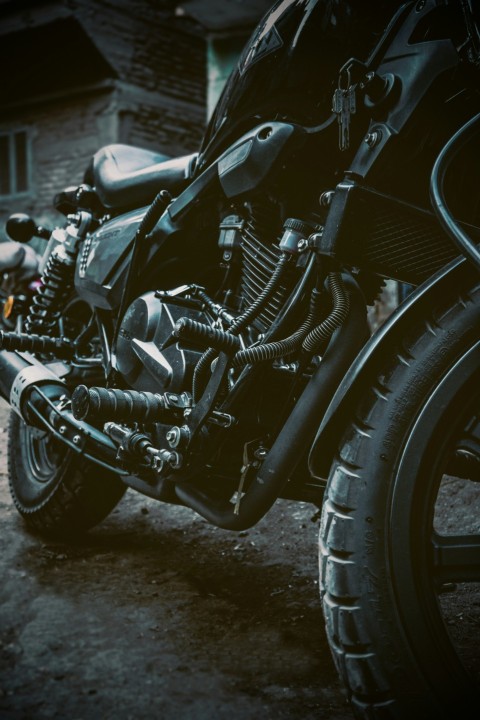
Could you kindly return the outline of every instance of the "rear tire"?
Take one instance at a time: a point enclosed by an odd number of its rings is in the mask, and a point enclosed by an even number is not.
[[[435,511],[440,485],[449,465],[456,440],[470,419],[480,411],[480,390],[478,333],[480,322],[480,287],[476,284],[460,295],[443,298],[429,317],[419,321],[399,347],[385,357],[374,384],[367,389],[341,444],[328,481],[320,531],[320,584],[328,637],[336,667],[346,687],[356,717],[371,720],[415,719],[434,720],[469,717],[479,700],[478,680],[466,669],[450,639],[439,596],[449,578],[457,572],[454,582],[468,582],[468,570],[453,570],[442,557],[443,532],[437,531]],[[474,560],[480,560],[479,524],[470,531],[478,544]],[[473,664],[473,674],[478,673],[480,657]],[[478,482],[473,496],[480,500]]]
[[[15,413],[11,411],[9,423],[8,462],[10,491],[16,507],[30,527],[48,536],[67,537],[80,533],[96,525],[108,515],[122,498],[126,487],[116,475],[87,461],[66,447],[48,433],[37,430],[28,425]]]

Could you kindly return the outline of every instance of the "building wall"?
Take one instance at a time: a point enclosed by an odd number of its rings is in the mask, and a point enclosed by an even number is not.
[[[35,96],[35,88],[31,88],[21,106],[0,108],[0,132],[26,127],[31,138],[31,191],[26,195],[15,197],[0,197],[0,239],[3,231],[3,221],[11,212],[25,211],[33,214],[38,222],[53,221],[57,215],[51,211],[52,196],[64,187],[81,182],[84,171],[93,154],[103,145],[120,142],[157,150],[173,157],[189,153],[198,149],[204,130],[206,118],[206,48],[204,39],[199,35],[191,34],[188,21],[175,20],[174,3],[164,0],[117,0],[114,4],[108,0],[64,0],[30,3],[19,1],[17,14],[10,9],[8,16],[0,17],[0,34],[42,25],[57,18],[73,15],[113,68],[114,77],[102,92],[70,87],[69,95],[55,99]],[[68,63],[68,58],[58,57],[59,68]]]
[[[198,150],[203,136],[205,125],[205,105],[199,103],[195,105],[177,99],[142,90],[130,85],[123,84],[118,86],[119,142],[160,151],[171,157],[177,157]]]
[[[109,142],[117,136],[118,120],[115,96],[111,93],[58,101],[25,109],[21,114],[12,116],[8,120],[0,118],[0,131],[19,126],[27,129],[31,144],[31,162],[30,171],[31,189],[29,193],[10,198],[0,198],[0,216],[4,219],[12,212],[24,212],[31,213],[39,223],[47,223],[59,218],[52,208],[52,201],[55,194],[69,185],[74,185],[81,182],[86,168],[92,156],[100,146]]]

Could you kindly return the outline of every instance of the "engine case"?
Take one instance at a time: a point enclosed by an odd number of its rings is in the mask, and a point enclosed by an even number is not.
[[[204,313],[184,306],[162,302],[154,292],[148,292],[135,299],[128,309],[121,323],[116,346],[117,368],[132,389],[156,392],[181,392],[190,388],[194,368],[203,351],[188,348],[175,343],[162,350],[162,346],[171,335],[176,322],[182,317],[187,317],[200,322],[208,323],[208,319]]]

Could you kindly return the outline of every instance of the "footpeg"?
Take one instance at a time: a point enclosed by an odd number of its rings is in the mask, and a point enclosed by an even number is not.
[[[68,359],[72,358],[74,351],[73,346],[69,339],[64,338],[52,337],[34,334],[0,331],[0,350],[16,351],[43,354],[50,354],[54,356],[58,359]]]
[[[241,342],[239,337],[219,329],[214,328],[186,317],[183,317],[176,322],[172,335],[163,346],[164,348],[179,340],[192,343],[206,348],[211,347],[217,350],[233,354],[241,349]]]
[[[179,395],[172,393],[162,394],[130,390],[110,389],[99,387],[88,388],[81,384],[75,390],[72,396],[72,410],[74,417],[78,420],[92,421],[133,422],[149,423],[154,422],[167,422],[183,414],[183,410],[191,406],[190,396],[186,393]]]
[[[133,459],[141,460],[146,464],[159,473],[165,469],[174,470],[179,469],[182,465],[182,456],[177,452],[171,450],[155,448],[152,444],[151,440],[148,436],[134,430],[133,431],[112,422],[107,422],[104,427],[105,433],[118,445],[118,453],[117,457],[124,460]]]

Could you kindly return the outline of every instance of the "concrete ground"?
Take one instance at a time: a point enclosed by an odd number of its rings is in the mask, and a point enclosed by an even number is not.
[[[2,577],[0,592],[0,719],[7,720],[59,718],[71,720],[130,719],[193,720],[274,720],[350,720],[351,715],[340,689],[327,644],[318,595],[316,548],[319,519],[313,506],[281,501],[253,531],[233,534],[215,529],[186,509],[167,507],[129,491],[108,519],[75,544],[52,543],[29,533],[10,500],[6,471],[6,405],[0,407],[0,558]]]

